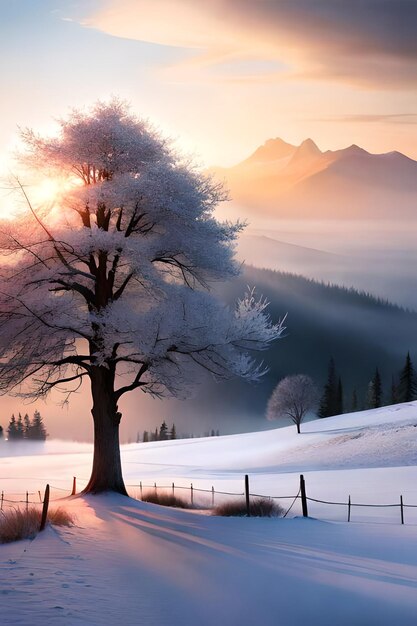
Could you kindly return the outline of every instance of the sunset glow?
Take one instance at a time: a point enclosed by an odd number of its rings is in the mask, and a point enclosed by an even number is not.
[[[115,0],[80,2],[49,0],[39,3],[23,0],[18,3],[3,3],[1,51],[8,61],[1,70],[3,83],[8,85],[7,96],[0,104],[0,148],[2,152],[19,125],[44,129],[53,117],[64,115],[69,106],[88,106],[97,98],[108,98],[112,93],[128,100],[137,113],[152,120],[204,165],[232,165],[243,159],[267,139],[276,136],[296,145],[310,136],[322,150],[342,148],[355,143],[374,153],[396,150],[417,158],[417,62],[414,43],[415,3],[376,1],[335,3],[299,0],[276,2],[179,0],[173,3],[166,0]]]
[[[63,190],[63,182],[58,179],[50,178],[45,179],[37,185],[35,185],[31,191],[31,196],[35,204],[54,204],[56,200]]]

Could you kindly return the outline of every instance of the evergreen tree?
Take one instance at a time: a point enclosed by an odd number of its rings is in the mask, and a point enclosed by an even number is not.
[[[149,434],[147,430],[144,430],[143,435],[143,442],[149,442]]]
[[[24,438],[24,427],[22,417],[20,412],[18,418],[16,425],[16,439],[19,440],[23,440]]]
[[[159,434],[159,440],[167,440],[168,438],[168,429],[167,425],[165,421],[163,421],[160,427]]]
[[[403,368],[400,373],[398,391],[398,402],[409,402],[415,400],[417,397],[417,385],[415,372],[414,367],[411,360],[410,354],[408,351],[405,364]]]
[[[169,434],[169,438],[172,440],[176,440],[177,439],[177,435],[176,430],[175,423],[173,423],[172,427]]]
[[[36,410],[33,417],[31,428],[31,432],[32,434],[31,439],[41,441],[45,441],[48,435],[41,416],[40,412]]]
[[[12,441],[17,439],[17,427],[16,420],[14,414],[12,414],[7,430],[8,436],[8,440]]]
[[[327,381],[324,387],[324,391],[321,400],[318,415],[323,418],[338,414],[339,402],[338,392],[339,392],[334,360],[332,357],[329,362],[328,371],[328,376]]]
[[[220,434],[220,432],[218,428],[216,431],[216,436],[219,436]]]
[[[24,437],[27,439],[32,439],[32,425],[28,414],[26,413],[24,416],[23,420],[24,428]]]
[[[0,424],[0,440],[4,438],[4,431],[2,426]]]

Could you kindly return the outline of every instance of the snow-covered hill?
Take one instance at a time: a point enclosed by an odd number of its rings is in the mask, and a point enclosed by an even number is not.
[[[399,507],[369,509],[353,508],[351,524],[346,523],[347,506],[309,502],[310,515],[319,519],[301,520],[297,503],[286,519],[229,519],[158,507],[117,496],[66,499],[65,505],[77,515],[76,527],[66,530],[48,530],[33,541],[0,546],[0,570],[1,616],[4,624],[67,626],[113,624],[156,626],[221,625],[242,626],[283,624],[297,626],[307,622],[313,626],[356,625],[371,626],[414,625],[417,613],[417,509],[405,508],[405,526],[400,525]],[[402,493],[405,503],[417,503],[417,402],[304,423],[299,436],[293,427],[240,435],[123,446],[124,472],[128,485],[148,484],[207,487],[222,491],[242,492],[244,472],[249,474],[252,492],[283,496],[297,493],[300,472],[305,475],[308,495],[317,499],[358,502],[397,504]],[[6,441],[0,448],[0,484],[6,495],[41,489],[48,480],[54,487],[53,498],[70,488],[72,475],[87,479],[91,457],[90,445],[51,441],[31,448],[25,457],[23,445],[14,457]]]

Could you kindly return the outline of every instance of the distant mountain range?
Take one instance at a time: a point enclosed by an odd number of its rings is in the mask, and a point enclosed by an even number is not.
[[[268,140],[247,159],[230,168],[215,167],[211,169],[217,178],[224,179],[230,190],[233,201],[271,217],[282,218],[335,219],[390,218],[400,215],[417,218],[417,162],[399,152],[391,152],[383,154],[372,154],[355,145],[336,151],[321,151],[311,139],[307,139],[297,146],[287,143],[280,138]]]

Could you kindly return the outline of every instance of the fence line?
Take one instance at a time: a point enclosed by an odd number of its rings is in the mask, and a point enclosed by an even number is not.
[[[143,499],[143,490],[170,490],[174,496],[175,490],[182,490],[189,491],[191,504],[195,505],[195,493],[203,493],[211,495],[211,508],[214,508],[216,495],[223,496],[245,497],[248,505],[248,498],[264,498],[274,500],[293,500],[283,517],[287,516],[297,501],[301,501],[303,517],[308,517],[307,502],[332,506],[347,507],[347,521],[351,522],[351,511],[354,507],[361,508],[389,509],[400,508],[401,518],[401,524],[404,524],[404,509],[417,509],[417,504],[409,504],[405,502],[401,494],[397,503],[377,504],[369,504],[362,502],[353,502],[350,495],[345,502],[339,501],[324,500],[306,495],[305,479],[301,474],[300,479],[300,487],[296,495],[271,495],[250,492],[248,476],[245,476],[245,490],[241,492],[221,491],[215,490],[214,485],[210,488],[197,488],[190,482],[190,486],[170,484],[171,485],[146,484],[141,481],[137,484],[126,484],[126,489],[140,489],[140,499]],[[11,506],[19,504],[30,505],[43,503],[40,491],[28,492],[6,492],[2,490],[0,496],[0,511],[5,504]],[[76,487],[76,478],[74,477],[71,486],[67,488],[50,485],[50,491],[56,490],[65,493],[69,496],[75,495]],[[50,497],[50,503],[62,500],[64,496],[54,498]],[[29,499],[29,496],[39,496],[39,500]],[[83,478],[77,478],[83,482],[89,482]],[[16,499],[9,496],[17,496]]]

